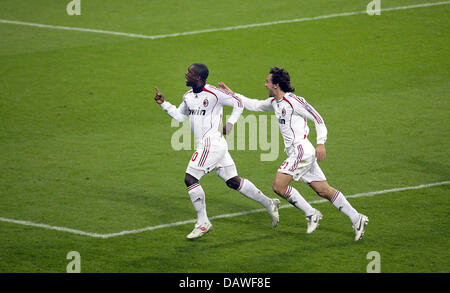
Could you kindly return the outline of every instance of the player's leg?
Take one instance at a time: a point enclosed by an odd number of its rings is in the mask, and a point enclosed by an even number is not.
[[[259,203],[265,207],[272,219],[272,223],[273,227],[276,227],[279,221],[279,217],[278,210],[280,203],[278,199],[270,199],[249,180],[238,176],[237,170],[233,160],[228,152],[226,153],[219,163],[214,171],[219,177],[225,181],[226,185],[230,188],[238,191],[242,194],[248,198],[253,200]]]
[[[192,203],[197,213],[197,223],[200,224],[209,223],[209,220],[207,216],[205,198],[205,194],[203,189],[198,180],[192,175],[186,172],[185,179],[185,183],[188,189],[188,193],[190,197]]]
[[[330,186],[327,181],[314,181],[309,183],[310,187],[320,196],[328,200],[340,211],[349,217],[353,224],[358,220],[359,214],[347,200],[345,196],[338,190]]]
[[[266,196],[249,180],[245,178],[242,178],[238,176],[234,176],[226,181],[226,185],[230,188],[238,191],[246,197],[258,202],[266,208],[270,207],[272,203],[271,199]]]
[[[227,149],[226,141],[219,138],[207,137],[198,144],[197,149],[194,153],[187,167],[185,181],[193,205],[197,213],[197,222],[195,225],[194,230],[186,237],[191,238],[198,238],[213,228],[207,216],[206,209],[205,193],[202,187],[198,182],[200,178],[210,172],[215,166]]]
[[[349,203],[344,194],[343,194],[338,190],[330,186],[326,180],[321,181],[312,181],[308,183],[313,190],[320,196],[328,200],[340,211],[344,214],[348,216],[352,223],[355,231],[355,239],[356,241],[362,238],[366,226],[369,220],[365,215],[361,214]],[[318,165],[314,167],[315,169],[320,168]],[[316,169],[315,174],[319,173]]]
[[[231,156],[227,150],[219,161],[214,171],[221,179],[225,181],[226,185],[230,188],[238,191],[245,196],[251,199],[256,201],[262,205],[267,208],[272,205],[272,200],[263,194],[250,180],[243,178],[239,177],[237,171],[236,166]]]
[[[273,189],[277,194],[285,199],[294,206],[304,212],[308,223],[307,233],[312,233],[319,226],[319,222],[323,217],[319,210],[312,207],[295,188],[289,185],[292,180],[299,181],[303,174],[308,173],[311,166],[315,160],[315,149],[309,141],[305,141],[304,143],[295,146],[288,151],[289,156],[278,169],[273,185]]]
[[[289,185],[292,180],[293,180],[293,176],[285,173],[277,172],[274,180],[272,186],[273,189],[276,194],[285,199],[294,206],[299,209],[303,211],[307,217],[314,214],[315,210],[303,197],[295,188]]]
[[[226,182],[229,187],[238,191],[246,197],[256,201],[264,206],[272,220],[272,226],[277,227],[279,220],[279,211],[280,203],[279,199],[273,199],[269,198],[265,195],[249,180],[245,178],[241,178],[238,176],[236,176],[226,181]]]
[[[191,239],[200,237],[212,229],[212,226],[208,218],[206,210],[205,192],[199,182],[202,176],[206,174],[204,170],[196,168],[193,163],[195,160],[199,151],[197,150],[194,154],[186,170],[185,181],[191,201],[195,210],[197,214],[197,221],[191,233],[187,235],[187,238]]]
[[[303,211],[305,214],[307,222],[307,233],[313,233],[319,225],[319,222],[323,217],[319,210],[316,209],[311,206],[295,188],[289,185],[294,178],[291,174],[283,173],[284,172],[290,172],[283,170],[283,164],[276,175],[272,186],[275,193],[284,198],[295,207]]]

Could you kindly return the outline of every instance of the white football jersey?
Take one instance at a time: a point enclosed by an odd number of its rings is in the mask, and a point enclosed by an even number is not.
[[[201,93],[194,93],[192,89],[185,93],[182,102],[178,108],[167,101],[161,104],[162,109],[166,111],[169,115],[179,122],[183,122],[189,116],[191,131],[193,132],[196,144],[208,137],[221,136],[219,129],[222,125],[223,105],[229,106],[233,107],[232,113],[227,122],[235,124],[243,111],[243,103],[239,97],[229,94],[222,90],[206,83]]]
[[[296,96],[295,94],[288,92],[281,100],[271,97],[265,100],[250,99],[240,94],[236,94],[244,103],[244,107],[249,110],[258,112],[263,111],[273,111],[278,119],[280,130],[285,144],[285,148],[288,149],[292,146],[300,144],[302,140],[306,139],[309,133],[309,128],[307,123],[307,119],[312,120],[315,124],[317,136],[317,144],[324,144],[327,138],[327,129],[321,115],[302,97]]]

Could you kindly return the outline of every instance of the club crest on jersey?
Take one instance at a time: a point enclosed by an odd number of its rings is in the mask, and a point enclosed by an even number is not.
[[[206,107],[210,104],[209,103],[208,99],[205,99],[203,102],[203,106]]]
[[[286,115],[286,111],[285,108],[283,108],[281,113],[283,117],[284,116]]]

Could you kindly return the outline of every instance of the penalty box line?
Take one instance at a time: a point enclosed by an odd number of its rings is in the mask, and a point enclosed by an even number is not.
[[[0,217],[0,221],[10,223],[35,227],[69,233],[97,238],[101,238],[105,239],[115,237],[132,234],[136,234],[148,231],[178,226],[196,222],[196,219],[193,219],[165,224],[151,226],[133,230],[127,230],[115,233],[104,234],[87,232],[75,229],[68,228],[49,225],[48,224],[36,223],[28,221],[18,220]],[[350,198],[369,197],[377,195],[403,191],[421,189],[450,184],[450,181],[445,181],[429,184],[423,184],[415,186],[396,188],[377,191],[347,195],[346,198]],[[257,209],[234,213],[219,215],[210,217],[210,220],[235,217],[249,214],[267,211],[263,208],[261,209]],[[311,204],[317,204],[327,202],[329,201],[325,199],[321,199],[308,202]],[[293,207],[292,205],[288,204],[280,207],[280,209]]]
[[[366,11],[355,11],[353,12],[347,12],[324,15],[312,17],[308,17],[259,23],[240,25],[226,27],[206,29],[200,30],[158,35],[148,35],[129,33],[87,28],[73,27],[35,23],[12,20],[4,19],[0,19],[0,23],[18,25],[35,27],[47,29],[51,29],[86,32],[91,33],[103,34],[134,38],[151,39],[151,40],[200,34],[222,31],[227,31],[252,28],[257,27],[261,27],[281,24],[303,22],[310,21],[333,18],[365,14],[368,12]],[[450,4],[450,1],[441,1],[443,2],[426,3],[386,8],[381,8],[380,12],[392,11],[437,6]]]

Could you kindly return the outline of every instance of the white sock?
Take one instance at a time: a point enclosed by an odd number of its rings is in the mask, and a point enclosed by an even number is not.
[[[343,213],[349,217],[353,224],[359,219],[359,214],[351,205],[340,191],[336,190],[336,191],[332,199],[330,200],[333,205],[337,208]]]
[[[258,202],[266,208],[270,207],[272,202],[271,199],[266,196],[249,180],[242,178],[241,179],[241,183],[238,189],[236,190],[238,191],[247,197]]]
[[[296,189],[290,186],[288,186],[285,194],[285,198],[286,198],[288,202],[295,206],[297,208],[303,211],[307,217],[313,215],[315,211],[315,210],[301,195]]]
[[[195,183],[188,187],[188,193],[191,199],[191,201],[197,213],[197,223],[200,224],[209,223],[209,220],[207,216],[206,210],[205,195],[204,191],[202,187],[199,183]]]

